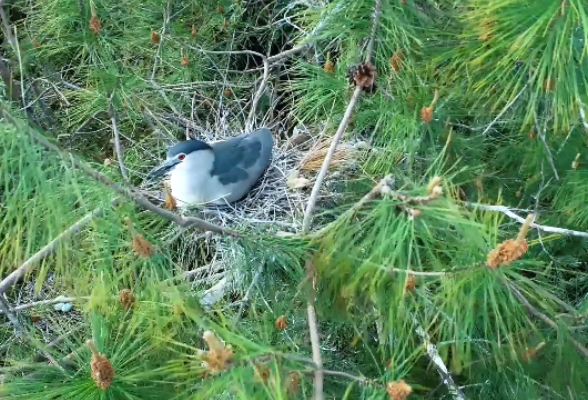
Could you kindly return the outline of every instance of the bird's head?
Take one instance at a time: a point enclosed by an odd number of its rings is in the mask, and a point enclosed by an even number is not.
[[[170,172],[179,164],[186,161],[189,158],[197,157],[203,151],[211,151],[212,149],[208,144],[202,141],[194,139],[181,142],[168,149],[166,160],[158,166],[153,169],[148,173],[147,178],[149,180],[163,176]]]

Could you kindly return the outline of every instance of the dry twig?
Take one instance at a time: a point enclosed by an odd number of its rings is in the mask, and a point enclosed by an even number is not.
[[[0,295],[5,292],[15,283],[19,280],[39,262],[56,251],[59,245],[69,238],[83,230],[93,219],[100,217],[104,214],[104,209],[96,209],[82,218],[73,225],[50,242],[41,249],[0,282]],[[116,198],[110,205],[115,206],[119,203],[119,198]]]
[[[493,211],[500,212],[522,224],[525,223],[525,218],[523,218],[514,212],[509,208],[505,206],[493,205],[489,205],[477,203],[466,202],[465,205],[470,208],[479,209],[487,211]],[[538,224],[532,222],[530,225],[531,228],[535,228],[541,231],[577,237],[588,238],[588,233],[586,232],[571,230],[563,228],[547,226]]]
[[[123,155],[120,139],[120,135],[114,110],[113,104],[113,100],[114,92],[109,101],[109,114],[111,121],[114,138],[115,149],[122,177],[126,183],[130,182],[126,168],[124,164]]]
[[[302,228],[302,234],[307,233],[310,227],[312,217],[318,196],[320,190],[339,142],[345,131],[361,94],[364,89],[359,84],[355,88],[344,115],[334,136],[330,147],[314,185],[305,211]],[[320,345],[318,333],[318,326],[314,304],[316,277],[316,272],[313,264],[310,259],[307,263],[307,277],[311,286],[307,301],[307,314],[313,354],[313,359],[318,369],[315,373],[314,382],[314,400],[323,400],[323,382],[324,378],[322,370],[322,359],[320,351]],[[376,0],[374,8],[373,24],[366,52],[365,61],[369,63],[373,54],[378,21],[382,3],[382,0]]]

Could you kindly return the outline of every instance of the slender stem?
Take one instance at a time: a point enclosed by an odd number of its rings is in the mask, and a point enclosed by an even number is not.
[[[254,287],[256,286],[260,279],[264,269],[264,264],[260,263],[255,275],[254,276],[252,281],[246,292],[238,312],[237,320],[241,320],[244,314],[245,310],[249,307],[249,303],[253,292]]]
[[[416,326],[415,332],[422,340],[427,352],[429,359],[434,363],[443,383],[451,394],[455,400],[466,400],[466,398],[460,387],[456,384],[443,360],[439,354],[434,343],[432,343],[428,334],[419,323],[413,314],[413,320]]]
[[[346,110],[332,141],[314,185],[305,211],[302,228],[302,233],[306,234],[309,230],[318,195],[330,165],[338,144],[348,125],[352,114],[357,104],[363,88],[359,85],[355,88]],[[320,350],[320,342],[318,332],[318,326],[314,304],[316,293],[316,275],[315,266],[310,258],[306,265],[307,278],[310,283],[310,287],[307,302],[307,316],[313,355],[313,359],[318,368],[315,372],[314,381],[314,400],[322,400],[324,397],[323,390],[324,374],[322,371],[322,358]],[[376,0],[374,8],[373,22],[365,58],[368,63],[371,60],[375,45],[375,39],[380,12],[382,4],[382,0]]]
[[[5,292],[15,283],[19,280],[37,264],[45,258],[55,252],[61,243],[83,230],[93,219],[101,217],[104,213],[104,209],[97,209],[85,215],[85,216],[55,238],[27,260],[0,282],[0,295]],[[112,201],[112,205],[115,206],[119,200],[118,198]]]
[[[331,144],[315,182],[308,202],[306,208],[303,221],[302,232],[304,233],[308,232],[312,220],[313,214],[321,187],[328,171],[330,164],[335,153],[339,142],[345,131],[363,89],[361,86],[356,86],[350,101],[348,105],[342,120],[331,142]]]
[[[109,114],[111,121],[114,138],[115,143],[114,143],[118,161],[122,176],[125,182],[128,183],[130,182],[126,168],[124,164],[122,146],[121,148],[120,134],[118,128],[116,117],[114,110],[112,96],[109,103]]]
[[[482,135],[486,135],[490,130],[492,127],[517,100],[522,95],[529,84],[527,83],[515,97],[512,101],[507,104],[503,109],[496,117],[487,127],[482,133]]]
[[[470,208],[479,209],[487,211],[493,211],[500,212],[504,214],[510,218],[515,220],[521,223],[525,223],[525,219],[515,213],[509,208],[505,206],[494,205],[490,205],[475,203],[466,202],[465,205]],[[588,233],[586,232],[572,230],[556,227],[542,225],[532,222],[529,226],[538,230],[546,232],[561,234],[569,236],[588,238]]]

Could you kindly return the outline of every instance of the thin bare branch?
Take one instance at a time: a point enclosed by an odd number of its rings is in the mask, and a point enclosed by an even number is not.
[[[113,104],[113,100],[114,92],[109,101],[109,114],[111,121],[114,138],[114,144],[117,157],[122,176],[124,180],[127,184],[130,182],[126,168],[124,164],[123,155],[123,151],[121,145],[120,138],[120,134],[118,128],[116,116],[114,110]]]
[[[250,300],[253,293],[253,290],[259,281],[263,272],[264,268],[264,264],[260,263],[251,283],[247,290],[240,306],[238,313],[237,320],[241,320],[245,312],[249,306]]]
[[[515,97],[512,101],[508,103],[496,117],[486,128],[482,133],[482,135],[486,135],[497,121],[507,112],[524,92],[528,86],[528,82]]]
[[[447,388],[452,397],[457,400],[466,400],[466,398],[460,387],[455,382],[450,374],[448,369],[438,352],[434,343],[432,343],[428,334],[418,322],[413,315],[413,319],[416,327],[415,331],[422,340],[427,352],[429,358],[435,366],[442,380],[442,382]]]
[[[588,132],[588,119],[585,107],[583,103],[578,99],[579,105],[580,115],[582,123],[586,132]]]
[[[73,225],[55,238],[27,260],[0,282],[0,295],[8,290],[13,285],[28,273],[31,269],[45,258],[55,252],[60,244],[64,242],[71,237],[85,229],[93,219],[101,217],[104,213],[104,209],[99,208],[87,214]],[[119,200],[118,198],[111,203],[114,207],[118,204]]]
[[[345,132],[363,89],[361,85],[357,85],[347,106],[345,113],[333,138],[314,185],[308,202],[305,210],[301,233],[306,234],[310,228],[311,222],[319,192],[325,178],[339,142]],[[313,261],[309,259],[306,265],[306,272],[310,287],[307,300],[307,316],[313,355],[313,359],[317,367],[314,378],[314,400],[322,400],[324,397],[323,391],[324,379],[324,374],[322,370],[322,358],[320,350],[320,342],[318,332],[318,326],[314,304],[316,293],[316,273]],[[373,24],[370,35],[366,52],[365,61],[370,62],[373,54],[378,21],[382,4],[382,0],[376,0],[374,7]]]
[[[479,209],[487,211],[493,211],[500,212],[522,224],[525,222],[525,219],[514,212],[509,208],[505,206],[494,205],[490,205],[475,203],[465,202],[466,206],[471,207],[469,208]],[[588,233],[586,232],[578,231],[555,227],[542,225],[532,222],[530,225],[531,228],[534,228],[542,231],[547,232],[585,238],[588,238]]]

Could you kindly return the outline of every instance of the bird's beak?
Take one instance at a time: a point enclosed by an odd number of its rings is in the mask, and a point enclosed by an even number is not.
[[[172,158],[167,160],[161,164],[150,171],[145,179],[149,180],[160,177],[164,175],[169,171],[175,167],[180,161],[176,158]]]

